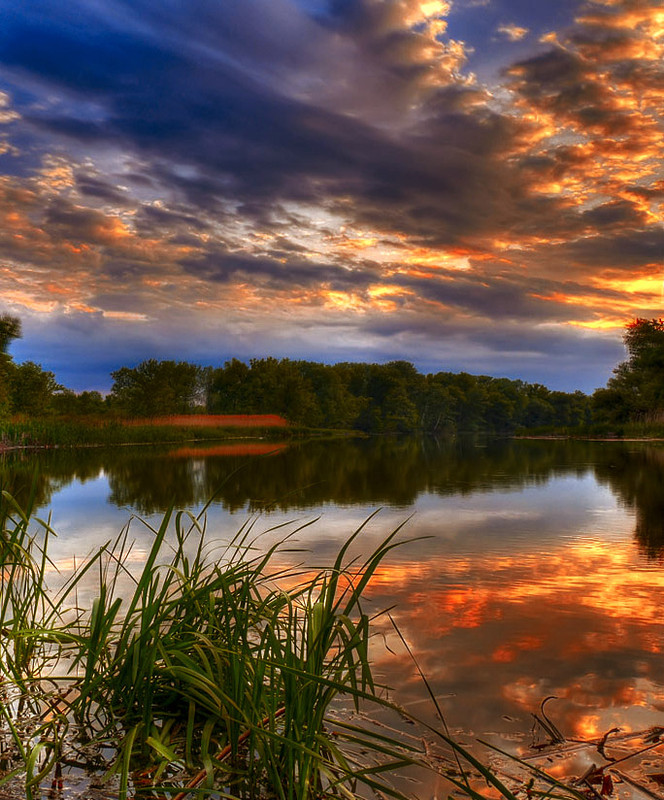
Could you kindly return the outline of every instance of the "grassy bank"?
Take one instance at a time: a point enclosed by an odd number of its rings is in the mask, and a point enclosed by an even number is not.
[[[205,417],[193,415],[169,418],[143,419],[105,418],[54,418],[13,420],[0,423],[0,449],[40,447],[69,447],[98,445],[147,444],[214,441],[234,439],[262,439],[270,441],[286,441],[300,438],[362,436],[359,432],[322,429],[312,429],[287,424],[282,418],[265,416]]]
[[[631,422],[618,425],[614,424],[602,423],[584,426],[570,427],[542,426],[517,430],[514,435],[518,437],[559,437],[585,439],[604,439],[608,440],[633,439],[664,439],[664,424],[659,423]]]
[[[34,448],[125,445],[140,444],[169,444],[239,440],[263,440],[267,442],[286,442],[300,439],[366,437],[364,432],[332,429],[313,429],[295,426],[224,425],[187,423],[186,417],[178,419],[177,423],[139,420],[104,419],[96,420],[53,419],[0,422],[0,451],[15,448]],[[518,430],[504,435],[518,437],[547,437],[615,439],[664,439],[664,424],[630,423],[620,426],[597,425],[580,427],[543,426]],[[482,431],[475,431],[473,435],[482,435]]]
[[[196,441],[208,441],[235,438],[264,438],[277,439],[292,438],[302,435],[301,430],[285,427],[239,426],[170,424],[156,424],[133,419],[129,425],[121,420],[73,420],[47,419],[7,422],[0,425],[0,447],[39,447],[99,445],[172,443]]]

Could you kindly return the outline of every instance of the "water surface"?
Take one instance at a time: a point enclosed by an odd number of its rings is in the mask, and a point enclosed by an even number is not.
[[[290,544],[300,550],[281,559],[314,567],[330,563],[343,541],[377,509],[358,541],[366,553],[402,522],[404,538],[426,537],[395,550],[380,569],[369,591],[373,610],[395,605],[393,615],[441,702],[450,727],[458,732],[523,746],[531,741],[532,715],[546,696],[556,695],[546,710],[566,736],[595,736],[615,727],[637,730],[661,722],[664,703],[663,627],[664,589],[664,449],[656,444],[631,443],[504,440],[377,439],[272,445],[268,444],[66,450],[4,455],[2,469],[5,485],[24,498],[33,484],[43,514],[49,508],[58,537],[51,554],[63,569],[94,547],[115,536],[133,513],[155,522],[170,503],[198,512],[209,499],[208,524],[210,539],[228,539],[250,517],[258,531],[292,523],[264,536],[266,545],[304,522],[320,519],[297,533]],[[388,627],[373,649],[376,668],[399,702],[417,714],[435,719],[411,661]],[[138,565],[150,546],[151,530],[137,522],[130,529],[137,543],[132,557]]]

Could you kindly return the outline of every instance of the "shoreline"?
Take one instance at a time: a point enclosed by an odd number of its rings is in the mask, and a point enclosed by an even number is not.
[[[77,424],[70,426],[63,423],[50,431],[54,440],[49,442],[38,441],[39,433],[23,432],[19,434],[34,440],[26,442],[0,441],[0,454],[18,451],[38,451],[62,449],[147,446],[172,446],[196,443],[206,443],[260,441],[268,443],[272,441],[281,443],[285,440],[289,443],[303,440],[316,439],[363,438],[367,435],[360,431],[321,429],[308,429],[280,426],[265,428],[244,428],[244,434],[241,427],[216,428],[199,426],[147,426],[132,425],[112,427],[112,434],[106,439],[100,438],[95,441],[94,432],[105,429],[94,426],[84,426],[80,441],[75,441],[75,437],[66,441],[63,432],[76,433]],[[123,431],[144,433],[143,428],[154,433],[151,437],[132,440],[131,435],[125,437],[121,435]],[[201,435],[204,430],[208,435]]]
[[[40,444],[36,443],[26,444],[0,444],[0,456],[17,451],[32,452],[72,449],[96,449],[122,447],[149,447],[185,445],[194,443],[201,444],[208,443],[212,446],[221,442],[225,442],[270,441],[269,437],[261,436],[213,436],[209,437],[193,437],[174,439],[135,441],[77,442]],[[583,437],[567,435],[514,435],[499,437],[522,441],[566,441],[620,443],[664,443],[664,437],[631,437],[627,438],[605,437]],[[363,432],[347,431],[336,433],[320,433],[313,431],[309,432],[300,432],[297,436],[289,437],[286,445],[297,441],[349,438],[371,438],[372,435]],[[414,433],[400,435],[405,437],[411,435],[423,435]],[[274,443],[283,446],[284,442],[278,442]],[[483,434],[489,436],[494,434]]]
[[[644,442],[664,442],[664,437],[647,436],[639,437],[633,436],[629,437],[601,436],[575,436],[570,434],[564,435],[543,435],[514,435],[510,438],[522,440],[578,441],[607,442],[623,443]]]

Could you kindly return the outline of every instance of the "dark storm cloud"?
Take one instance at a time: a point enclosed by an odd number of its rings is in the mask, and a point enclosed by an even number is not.
[[[224,283],[243,277],[262,283],[275,289],[315,288],[324,285],[335,291],[360,290],[366,289],[375,278],[377,271],[348,269],[330,263],[314,263],[291,257],[284,261],[273,256],[251,256],[220,250],[200,258],[184,259],[179,263],[190,273],[208,280]]]
[[[655,181],[649,186],[643,186],[631,185],[625,187],[625,192],[635,197],[650,200],[664,198],[664,180],[662,181]]]
[[[661,269],[664,259],[664,229],[660,227],[654,227],[644,230],[634,230],[579,239],[569,243],[547,247],[550,261],[557,269],[566,264],[572,269],[579,267],[586,270],[601,268],[607,270],[622,270],[626,271],[653,265]]]
[[[103,267],[104,275],[115,281],[131,281],[140,277],[145,272],[145,265],[134,259],[127,259],[111,257],[105,259]],[[140,300],[135,296],[131,296],[124,292],[122,294],[118,294],[114,302],[109,308],[113,310],[121,310],[121,306],[118,304],[123,296],[126,296],[128,309],[129,310],[136,308],[136,304]],[[105,299],[109,295],[101,295],[97,294],[90,297],[90,302],[93,304]]]
[[[221,200],[241,202],[243,215],[261,216],[280,202],[335,204],[363,223],[405,231],[430,243],[446,243],[511,227],[533,214],[519,174],[504,159],[521,127],[517,119],[488,111],[480,91],[451,84],[426,95],[422,123],[395,135],[388,129],[324,106],[314,92],[302,98],[260,75],[257,41],[247,33],[258,4],[223,12],[217,3],[198,2],[196,15],[188,11],[183,33],[174,23],[185,11],[174,3],[159,15],[140,2],[130,11],[120,3],[108,3],[109,13],[152,21],[152,29],[117,29],[71,2],[66,15],[40,16],[29,2],[23,15],[11,17],[0,37],[3,61],[17,83],[26,77],[62,94],[62,102],[23,112],[25,121],[53,135],[67,136],[79,142],[130,146],[153,163],[151,169],[167,186],[178,187],[187,201],[212,212]],[[417,52],[401,54],[403,70],[393,75],[395,53],[380,48],[370,56],[373,72],[384,70],[389,88],[415,92],[419,84],[419,66],[412,74],[406,69],[409,57],[418,66]],[[245,46],[242,63],[194,46],[196,36],[223,47],[236,29],[246,38],[234,43],[233,52]],[[349,10],[346,25],[350,42],[367,37],[357,26],[367,26],[366,10],[357,19]],[[272,42],[276,74],[287,65],[291,55]],[[334,54],[332,37],[320,31],[320,42]],[[284,13],[293,17],[294,9],[285,3]],[[397,36],[396,23],[384,36]],[[179,165],[188,165],[191,174],[183,174]],[[555,201],[538,201],[548,209]]]
[[[579,56],[562,48],[556,48],[518,63],[505,70],[506,74],[518,79],[520,91],[524,95],[533,99],[549,98],[551,102],[558,106],[564,105],[566,100],[573,98],[583,100],[587,91],[594,91],[595,87],[584,86],[582,80],[585,70]]]
[[[303,247],[294,242],[290,241],[286,238],[282,236],[275,237],[274,244],[283,250],[281,251],[286,251],[290,253],[294,252],[298,252],[302,253],[306,252],[306,248]]]
[[[627,201],[613,201],[599,206],[581,214],[581,220],[597,228],[607,228],[612,225],[620,228],[631,227],[640,227],[647,224],[648,220],[645,212],[634,204]]]
[[[588,212],[582,219],[559,198],[532,193],[527,171],[555,176],[567,170],[576,156],[572,148],[514,158],[515,150],[523,150],[528,128],[517,116],[492,110],[482,89],[455,80],[453,70],[440,75],[436,89],[422,89],[422,74],[435,68],[426,59],[422,33],[398,24],[413,3],[376,5],[359,0],[335,5],[333,35],[282,1],[269,15],[283,34],[283,42],[257,23],[269,5],[255,0],[237,8],[200,0],[194,10],[172,1],[157,12],[150,4],[110,2],[103,8],[69,3],[66,14],[44,13],[40,3],[26,3],[24,13],[11,15],[0,37],[3,61],[16,82],[27,78],[61,94],[61,102],[23,111],[26,122],[86,144],[91,141],[131,147],[150,163],[149,171],[167,191],[177,191],[183,201],[215,216],[227,213],[231,202],[243,217],[268,227],[285,202],[327,206],[362,225],[404,233],[418,243],[434,246],[477,243],[489,237],[580,233],[584,225],[610,225],[616,215]],[[600,82],[587,79],[590,68],[580,52],[559,47],[517,64],[509,71],[516,91],[529,102],[567,116],[579,125],[609,134],[621,134],[633,124],[632,117],[616,107]],[[322,87],[339,38],[372,75],[380,74],[385,87],[417,100],[420,110],[416,122],[402,127],[374,122],[370,114],[344,114],[342,104],[326,104],[325,93],[293,85],[295,72],[308,64]],[[81,191],[111,200],[112,190],[83,180]],[[294,54],[286,46],[306,29],[319,52],[304,43]],[[160,212],[144,209],[138,220],[144,226]],[[592,36],[592,47],[610,46],[598,35]],[[578,169],[586,168],[586,160],[577,153]],[[347,86],[346,95],[363,90]]]
[[[528,354],[544,357],[547,353],[553,358],[575,358],[575,347],[582,345],[577,331],[565,327],[534,328],[520,320],[502,320],[500,325],[490,329],[479,319],[470,319],[461,324],[455,320],[440,314],[395,318],[381,317],[372,319],[366,326],[366,330],[386,339],[406,334],[441,342],[463,342],[480,347],[490,353],[510,353],[514,356]],[[614,340],[591,334],[586,337],[586,347],[591,347],[597,358],[596,363],[607,363],[607,358],[614,360],[625,352],[623,347]],[[460,354],[468,350],[468,346],[460,348]],[[462,361],[464,356],[460,355],[458,360]]]
[[[470,275],[466,278],[457,274],[445,280],[404,277],[397,282],[412,289],[420,296],[488,318],[499,320],[516,319],[537,321],[546,320],[563,320],[569,318],[569,310],[557,303],[552,303],[533,295],[534,287],[529,283],[504,276],[492,276],[488,279],[482,276]],[[584,309],[583,314],[591,317],[590,309]]]
[[[129,200],[126,189],[122,189],[106,180],[94,176],[83,174],[76,175],[76,183],[79,192],[84,196],[101,200],[110,204],[119,205],[123,205]]]
[[[487,326],[483,320],[466,320],[462,323],[447,314],[400,315],[392,317],[381,316],[366,323],[365,329],[383,341],[375,349],[393,359],[402,358],[411,350],[422,354],[415,360],[421,370],[432,372],[442,371],[465,372],[518,379],[528,375],[527,380],[542,383],[553,388],[571,391],[579,389],[588,393],[605,384],[614,366],[625,357],[624,347],[614,336],[561,326],[535,327],[528,321],[502,319],[499,325]],[[580,372],[579,363],[586,365]]]
[[[31,316],[24,318],[23,337],[12,350],[16,361],[32,360],[46,365],[60,377],[66,376],[66,385],[76,391],[95,389],[104,392],[110,391],[112,381],[110,373],[124,365],[135,365],[148,358],[172,358],[175,351],[177,356],[186,357],[192,355],[186,352],[182,341],[178,344],[166,338],[157,326],[141,325],[134,327],[124,324],[119,331],[116,323],[110,319],[105,319],[101,313],[58,315],[46,323]]]
[[[22,14],[9,14],[0,39],[3,61],[16,82],[26,79],[60,91],[62,102],[23,112],[26,122],[78,141],[129,145],[153,162],[151,168],[167,186],[178,187],[189,202],[212,212],[222,200],[242,203],[242,214],[260,217],[280,202],[331,204],[363,223],[408,233],[426,243],[441,245],[511,231],[530,231],[545,220],[552,232],[564,209],[559,199],[534,196],[511,156],[525,129],[517,116],[491,111],[481,90],[456,81],[453,70],[440,77],[437,90],[422,91],[421,76],[435,67],[423,57],[422,31],[398,24],[414,3],[370,3],[360,0],[335,4],[333,32],[371,73],[381,73],[386,87],[417,97],[421,111],[419,124],[397,131],[325,105],[324,93],[291,85],[295,71],[309,65],[322,86],[328,64],[299,38],[304,30],[330,59],[335,55],[336,38],[283,1],[270,13],[269,4],[255,0],[238,7],[198,0],[194,8],[171,1],[156,11],[150,3],[109,2],[103,7],[70,2],[65,13],[48,12],[40,2],[25,2]],[[615,135],[629,127],[630,117],[614,106],[600,82],[587,80],[588,65],[579,52],[559,47],[513,66],[514,87],[531,102],[572,115],[578,124]],[[262,14],[267,14],[284,38],[268,34]],[[581,31],[602,29],[597,21],[576,32],[576,40],[587,47]],[[593,48],[610,47],[598,34],[591,37]],[[189,176],[177,171],[182,164],[192,168]],[[300,45],[294,53],[287,46],[296,39]],[[444,62],[444,48],[435,60]],[[567,229],[569,217],[559,222]]]
[[[44,217],[45,225],[54,236],[56,234],[73,241],[107,243],[114,238],[112,226],[109,217],[100,211],[93,209],[74,205],[59,200],[50,205],[46,210]]]
[[[189,207],[185,206],[166,207],[146,204],[141,207],[134,221],[135,228],[140,233],[161,233],[164,229],[174,231],[184,228],[192,229],[198,232],[209,230],[211,226],[209,222],[194,215]],[[196,244],[200,245],[200,239],[192,239]]]
[[[444,91],[431,102],[432,113],[404,141],[400,161],[392,165],[386,160],[371,174],[372,180],[358,187],[359,202],[354,212],[362,223],[406,232],[422,243],[441,246],[501,235],[506,231],[519,229],[543,219],[555,219],[561,205],[557,199],[532,196],[518,169],[510,161],[509,157],[522,129],[521,122],[491,111],[483,105],[463,111],[448,110],[446,100],[455,93]]]

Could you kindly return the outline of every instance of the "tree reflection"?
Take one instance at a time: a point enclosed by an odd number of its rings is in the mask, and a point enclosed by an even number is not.
[[[643,554],[652,559],[664,559],[664,450],[654,446],[647,447],[631,447],[613,451],[609,457],[596,465],[596,473],[599,480],[608,485],[626,507],[635,510],[636,516],[635,537]]]
[[[111,503],[131,507],[144,514],[162,511],[172,503],[178,506],[190,506],[202,503],[213,497],[230,511],[259,511],[305,509],[332,502],[339,505],[369,504],[408,507],[425,491],[445,495],[490,491],[499,486],[517,488],[536,482],[545,482],[556,469],[574,470],[579,461],[578,448],[567,442],[535,442],[456,440],[381,437],[372,439],[301,443],[258,457],[237,456],[182,458],[175,452],[157,460],[149,450],[122,455],[122,461],[104,465],[111,488]]]
[[[24,505],[33,493],[36,506],[48,506],[54,493],[74,480],[84,482],[105,473],[110,485],[109,503],[146,515],[162,512],[171,505],[189,508],[213,499],[232,512],[306,509],[326,504],[410,507],[420,494],[465,495],[502,489],[514,489],[545,482],[556,476],[593,474],[636,513],[635,535],[645,556],[660,559],[664,553],[664,449],[645,444],[610,442],[414,437],[375,437],[371,438],[279,444],[256,443],[251,447],[266,450],[267,455],[248,455],[248,443],[213,445],[188,450],[166,446],[64,449],[27,453],[16,451],[4,454],[0,460],[0,483]]]

